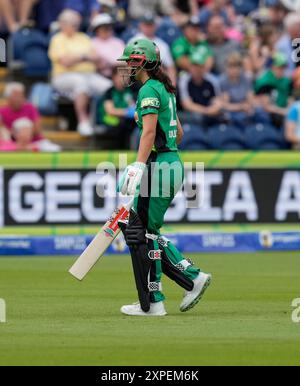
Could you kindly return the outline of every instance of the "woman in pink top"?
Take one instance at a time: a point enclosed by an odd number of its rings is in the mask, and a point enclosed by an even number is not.
[[[7,130],[12,133],[14,122],[22,118],[26,118],[30,120],[33,124],[33,141],[42,139],[41,130],[40,120],[40,116],[36,108],[30,103],[26,101],[25,93],[25,89],[24,84],[12,82],[14,83],[9,83],[6,87],[4,94],[7,100],[7,105],[0,108],[0,120]]]
[[[96,36],[93,40],[93,46],[95,51],[98,58],[98,69],[100,73],[108,78],[111,78],[113,69],[117,60],[122,54],[125,46],[123,41],[115,37],[113,28],[114,24],[113,18],[108,14],[100,14],[93,19],[91,26],[93,31],[95,32]]]

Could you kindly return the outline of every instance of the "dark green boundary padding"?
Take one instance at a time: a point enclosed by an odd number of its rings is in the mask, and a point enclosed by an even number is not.
[[[204,162],[206,168],[295,168],[300,169],[300,154],[294,151],[282,152],[258,152],[251,151],[247,152],[181,152],[183,161],[188,162]],[[50,154],[38,154],[18,153],[0,154],[0,167],[11,168],[48,168],[52,169],[67,168],[95,168],[100,162],[111,162],[118,166],[118,152],[106,152],[66,152]],[[128,152],[128,163],[134,162],[136,153],[132,152]]]
[[[184,162],[204,162],[207,169],[214,168],[293,168],[300,169],[300,154],[294,151],[280,152],[257,152],[250,151],[246,152],[182,152],[181,155]],[[54,154],[11,153],[7,154],[0,154],[0,166],[9,169],[19,168],[38,169],[48,168],[49,169],[58,169],[62,168],[67,169],[78,168],[91,169],[96,168],[99,163],[104,162],[111,162],[118,166],[118,152],[100,152],[65,152]],[[167,225],[164,230],[168,232],[189,231],[238,232],[253,232],[267,229],[271,231],[300,231],[300,224],[274,224],[258,225],[254,224],[220,225],[190,224],[192,225]],[[42,227],[7,227],[0,230],[0,235],[76,235],[95,234],[99,228],[94,226],[54,227]],[[136,155],[134,152],[127,153],[129,163],[134,162]]]

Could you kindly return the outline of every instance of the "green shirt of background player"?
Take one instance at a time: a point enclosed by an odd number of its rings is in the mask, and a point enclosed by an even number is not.
[[[127,46],[120,60],[127,63],[127,67],[121,67],[120,71],[128,87],[137,81],[143,84],[138,94],[136,119],[141,131],[140,143],[136,162],[128,166],[119,183],[119,189],[122,194],[135,197],[134,206],[127,225],[121,225],[127,243],[130,249],[138,294],[140,303],[122,307],[121,312],[126,315],[137,316],[162,316],[166,315],[164,303],[165,298],[162,292],[161,277],[163,272],[187,291],[179,309],[183,312],[190,310],[200,301],[211,280],[211,276],[200,272],[191,262],[181,255],[174,245],[160,234],[160,230],[164,222],[164,217],[174,198],[182,186],[184,175],[183,165],[178,154],[177,147],[183,136],[183,129],[177,116],[176,101],[176,90],[169,78],[162,70],[159,50],[155,43],[146,39],[138,39]]]
[[[272,58],[272,68],[263,73],[257,80],[255,84],[255,91],[257,95],[261,97],[262,104],[267,112],[280,114],[285,116],[287,112],[287,108],[289,103],[289,98],[291,97],[292,89],[292,80],[285,76],[286,70],[288,63],[286,56],[280,53],[276,53]]]
[[[189,71],[190,65],[190,58],[195,52],[199,52],[203,57],[207,57],[207,69],[209,72],[212,68],[214,63],[213,52],[209,46],[208,42],[204,39],[201,33],[200,26],[198,18],[193,17],[184,25],[183,30],[183,35],[174,42],[172,46],[172,54],[178,68],[185,71]]]
[[[292,91],[292,81],[285,76],[286,70],[288,63],[287,57],[279,52],[272,57],[272,65],[271,69],[262,74],[261,78],[258,78],[255,84],[255,91],[259,104],[267,114],[269,114],[272,124],[280,128],[284,125],[285,118],[288,112],[288,107]]]

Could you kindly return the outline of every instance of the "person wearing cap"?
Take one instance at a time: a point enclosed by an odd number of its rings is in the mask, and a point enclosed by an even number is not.
[[[272,58],[272,65],[271,69],[266,71],[260,78],[258,78],[255,84],[255,92],[260,106],[262,106],[265,112],[271,115],[272,121],[275,125],[280,127],[282,125],[284,116],[287,114],[287,109],[292,91],[292,80],[284,75],[288,64],[288,60],[284,54],[276,53]]]
[[[114,29],[113,29],[115,22],[113,18],[108,14],[99,14],[92,20],[91,24],[91,28],[95,35],[92,41],[93,48],[96,54],[98,71],[107,78],[111,78],[112,72],[114,67],[117,60],[121,55],[125,48],[124,42],[120,39],[114,36]]]
[[[50,43],[49,52],[49,57],[52,63],[52,84],[56,91],[61,95],[68,98],[74,102],[78,123],[78,132],[83,136],[87,137],[93,135],[93,128],[90,121],[89,108],[90,98],[96,95],[102,95],[111,87],[112,81],[96,73],[96,62],[97,58],[90,37],[83,33],[79,32],[82,19],[79,13],[71,10],[64,10],[59,18],[60,32],[53,36]]]
[[[165,70],[175,86],[177,83],[177,72],[171,52],[169,47],[165,41],[156,36],[157,26],[155,15],[150,13],[146,13],[140,20],[139,25],[139,33],[130,40],[130,42],[140,39],[148,39],[154,42],[159,48],[161,53],[162,63]]]
[[[183,36],[179,38],[173,43],[172,47],[172,51],[173,57],[177,65],[180,70],[189,71],[190,65],[190,56],[196,51],[201,51],[203,55],[207,57],[207,69],[210,70],[213,65],[213,53],[210,48],[207,42],[202,37],[198,18],[192,17],[188,21],[183,27]]]
[[[220,91],[213,77],[207,72],[207,63],[209,56],[202,55],[202,53],[198,51],[193,53],[189,59],[190,63],[190,72],[182,74],[179,81],[179,91],[181,103],[184,110],[189,113],[186,117],[206,127],[205,128],[218,122],[222,106],[220,99],[219,100]]]

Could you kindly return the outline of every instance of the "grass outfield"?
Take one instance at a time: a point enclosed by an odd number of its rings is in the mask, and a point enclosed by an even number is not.
[[[0,298],[6,299],[8,322],[0,325],[0,365],[300,365],[300,325],[291,322],[292,300],[300,297],[299,262],[299,253],[287,253],[281,254],[263,253],[265,254],[193,256],[195,260],[205,270],[214,273],[214,281],[202,303],[190,313],[181,314],[178,309],[183,291],[168,281],[163,281],[168,300],[166,304],[169,315],[163,319],[131,318],[120,315],[119,308],[124,304],[136,300],[129,257],[105,257],[84,283],[75,282],[66,272],[72,262],[71,258],[0,258]]]

